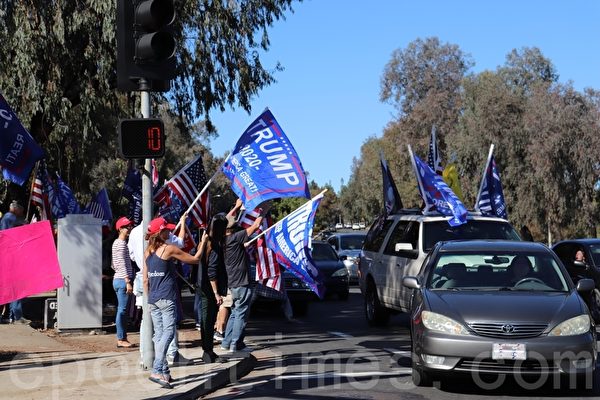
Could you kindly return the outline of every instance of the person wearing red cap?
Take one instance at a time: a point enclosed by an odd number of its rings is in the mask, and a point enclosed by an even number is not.
[[[120,217],[115,224],[118,236],[113,243],[112,248],[112,267],[115,272],[113,279],[113,285],[117,298],[117,310],[115,320],[117,335],[117,348],[129,348],[133,346],[127,339],[127,327],[128,319],[126,309],[129,297],[133,291],[133,270],[127,245],[127,238],[134,223],[126,217]]]
[[[166,243],[169,238],[170,231],[174,229],[176,225],[168,223],[162,216],[154,219],[149,223],[147,232],[148,246],[144,254],[143,278],[144,289],[148,294],[148,302],[154,330],[153,338],[155,354],[150,380],[166,388],[171,388],[170,382],[171,378],[166,355],[168,346],[175,334],[177,300],[178,292],[176,281],[175,267],[173,259],[189,264],[198,264],[207,240],[208,236],[204,234],[193,257],[176,246]]]

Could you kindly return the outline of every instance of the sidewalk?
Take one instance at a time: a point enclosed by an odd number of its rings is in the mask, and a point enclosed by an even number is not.
[[[0,397],[13,400],[28,399],[77,399],[83,397],[87,399],[117,400],[122,398],[135,399],[195,399],[209,393],[250,372],[257,360],[250,354],[225,354],[216,346],[215,351],[227,359],[225,363],[204,364],[201,359],[202,351],[201,347],[183,348],[179,350],[183,356],[193,361],[192,365],[172,367],[173,389],[165,389],[148,380],[151,371],[143,371],[139,365],[139,350],[123,352],[119,351],[104,353],[84,351],[60,342],[26,325],[0,325]]]

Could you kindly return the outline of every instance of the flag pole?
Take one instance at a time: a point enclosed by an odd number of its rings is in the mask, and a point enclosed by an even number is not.
[[[186,211],[186,213],[189,213],[192,209],[196,203],[201,197],[215,178],[219,172],[220,172],[221,168],[218,168],[213,175],[206,183],[202,190],[199,193],[194,200],[190,205]],[[231,155],[231,152],[226,158],[221,165],[221,166],[225,164],[229,159]],[[181,223],[180,219],[173,231],[177,230]]]
[[[260,237],[266,234],[266,233],[280,224],[290,215],[310,202],[314,201],[318,197],[323,195],[328,189],[324,189],[324,190],[293,211],[279,221],[257,235],[249,241],[245,243],[245,247],[249,245],[255,241]]]
[[[486,177],[486,172],[490,162],[493,152],[494,148],[494,144],[491,144],[486,163],[485,164],[484,168],[481,182],[474,208],[476,212],[477,211],[480,211],[479,206],[479,202],[481,197],[481,193],[483,188]]]
[[[38,169],[40,160],[38,160],[35,165],[32,182],[31,184],[30,195],[28,201],[26,217],[26,220],[29,220],[29,216],[30,208],[32,197],[33,192]]]

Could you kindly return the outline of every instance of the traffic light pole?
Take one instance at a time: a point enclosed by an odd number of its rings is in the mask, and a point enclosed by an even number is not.
[[[148,294],[144,289],[143,294],[143,304],[142,335],[140,338],[142,349],[142,359],[144,369],[151,369],[154,358],[154,350],[152,338],[153,332],[153,327],[150,313],[148,305]],[[150,159],[145,159],[144,172],[142,175],[142,215],[143,233],[145,236],[149,222],[152,218],[152,188],[151,184],[152,166]],[[147,83],[144,79],[140,79],[141,97],[141,112],[143,118],[150,118],[151,109],[150,104],[150,94]],[[148,244],[144,239],[144,253]]]

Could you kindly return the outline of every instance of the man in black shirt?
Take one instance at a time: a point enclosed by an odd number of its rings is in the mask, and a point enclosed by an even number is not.
[[[249,272],[250,266],[245,248],[245,244],[250,236],[260,227],[263,217],[264,211],[254,222],[251,226],[245,229],[241,228],[234,217],[242,205],[242,201],[238,199],[235,206],[227,216],[227,225],[224,250],[224,258],[228,279],[228,286],[231,291],[233,304],[221,348],[231,352],[252,350],[244,344],[244,332],[252,297],[252,288],[250,284]]]

